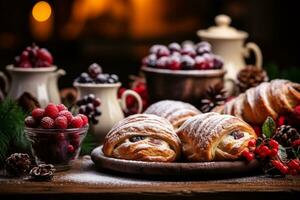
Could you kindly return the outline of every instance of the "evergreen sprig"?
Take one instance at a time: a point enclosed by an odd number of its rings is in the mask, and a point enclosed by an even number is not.
[[[11,153],[19,151],[23,152],[28,150],[29,144],[24,134],[24,122],[25,114],[22,110],[18,105],[17,102],[10,99],[5,99],[0,105],[0,167],[4,164],[6,157]]]

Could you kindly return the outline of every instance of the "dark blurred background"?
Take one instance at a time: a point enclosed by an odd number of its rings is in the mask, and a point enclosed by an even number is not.
[[[137,74],[140,66],[141,60],[147,53],[148,49],[152,44],[159,43],[167,44],[174,41],[180,42],[187,40],[199,41],[195,31],[214,25],[214,17],[219,14],[228,14],[232,19],[232,25],[238,29],[247,31],[251,36],[247,40],[255,42],[261,47],[264,58],[264,67],[268,70],[270,78],[279,77],[287,78],[300,83],[300,62],[299,57],[300,37],[299,24],[300,14],[297,1],[257,0],[246,1],[242,0],[47,0],[51,7],[51,16],[45,21],[39,23],[38,19],[48,12],[46,8],[40,8],[37,19],[33,17],[32,10],[38,0],[0,0],[0,70],[4,70],[6,65],[12,63],[15,55],[19,54],[27,46],[34,42],[40,46],[48,48],[53,55],[55,64],[67,71],[67,75],[59,81],[60,87],[67,87],[72,85],[73,80],[93,62],[98,62],[106,72],[119,74],[122,82],[127,85],[129,74]]]

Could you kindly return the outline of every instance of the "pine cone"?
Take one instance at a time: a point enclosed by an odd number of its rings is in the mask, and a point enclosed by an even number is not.
[[[219,106],[224,104],[227,97],[226,96],[226,92],[222,84],[217,84],[213,86],[208,88],[203,99],[201,101],[201,105],[200,109],[203,113],[210,112],[214,107]]]
[[[38,101],[34,96],[27,92],[24,92],[20,97],[18,100],[19,107],[20,106],[21,106],[25,112],[30,112],[34,109],[40,107],[40,105]]]
[[[33,180],[42,181],[48,181],[52,179],[54,175],[55,169],[53,165],[49,164],[41,164],[31,169],[30,174],[30,175]]]
[[[14,153],[6,159],[6,164],[5,166],[6,170],[10,175],[15,176],[19,176],[27,174],[29,171],[31,166],[31,162],[30,158],[28,154],[18,153]]]
[[[278,128],[274,136],[274,139],[280,143],[278,144],[280,144],[285,147],[290,147],[295,140],[300,139],[300,135],[296,129],[289,125],[283,125],[279,127]]]
[[[269,79],[265,70],[257,68],[258,67],[252,66],[247,66],[247,67],[241,70],[240,71],[237,76],[238,82],[237,84],[240,90],[240,92],[244,92],[248,89],[252,87],[254,87],[260,84],[260,83],[268,81]]]

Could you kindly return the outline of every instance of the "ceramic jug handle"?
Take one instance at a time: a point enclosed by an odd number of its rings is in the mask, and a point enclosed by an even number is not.
[[[121,103],[122,109],[126,112],[128,112],[128,109],[126,103],[126,98],[131,95],[132,96],[137,100],[138,105],[138,109],[137,113],[141,113],[143,108],[142,100],[139,94],[132,90],[127,90],[122,94],[121,99]]]
[[[55,73],[58,77],[66,75],[66,71],[63,69],[57,69],[59,70],[55,71]]]
[[[2,72],[0,70],[0,79],[2,79],[3,80],[5,85],[4,84],[4,89],[5,91],[3,92],[7,93],[10,86],[9,83],[7,76]]]
[[[261,51],[258,45],[252,42],[250,42],[246,44],[244,51],[244,55],[245,57],[249,57],[250,56],[250,52],[253,51],[255,56],[256,61],[255,66],[255,67],[260,68],[262,68],[262,63],[263,59]]]

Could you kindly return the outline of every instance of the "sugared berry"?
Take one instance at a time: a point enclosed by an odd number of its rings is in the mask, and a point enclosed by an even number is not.
[[[110,77],[110,78],[114,80],[115,83],[119,81],[119,77],[115,74],[111,74]]]
[[[59,112],[59,111],[56,105],[52,103],[49,103],[46,107],[45,109],[44,116],[47,116],[53,119],[54,119],[58,116]]]
[[[67,110],[62,110],[64,111],[60,111],[58,116],[62,116],[66,117],[68,124],[70,124],[73,117],[72,113],[71,112]]]
[[[179,57],[175,56],[170,56],[167,61],[167,68],[174,70],[179,70],[181,67],[181,62]]]
[[[81,128],[83,125],[83,121],[80,116],[76,116],[74,117],[73,118],[71,122],[70,125],[72,128]]]
[[[178,43],[174,42],[172,44],[171,42],[168,46],[169,50],[171,50],[173,52],[180,52],[181,51],[181,47]]]
[[[68,110],[66,106],[63,104],[58,104],[57,107],[59,111]]]
[[[83,122],[83,125],[81,126],[84,126],[88,124],[88,117],[86,115],[82,114],[78,114],[78,116],[80,116]]]
[[[165,56],[169,56],[170,54],[170,53],[169,49],[165,46],[160,46],[162,47],[158,48],[156,55],[159,57]]]
[[[68,126],[68,121],[66,117],[64,116],[58,116],[54,121],[54,127],[60,129],[66,129]]]
[[[89,75],[93,78],[94,78],[98,77],[96,76],[102,73],[102,69],[100,65],[96,63],[94,63],[90,65],[88,69],[88,71]]]
[[[44,109],[40,108],[35,108],[32,112],[31,114],[33,118],[37,121],[40,121],[42,118],[44,114]]]
[[[54,127],[54,120],[51,118],[47,116],[42,118],[40,123],[41,127],[46,129],[50,129]]]
[[[106,83],[107,82],[107,78],[104,74],[100,74],[96,77],[95,82],[98,83]]]
[[[181,63],[182,69],[186,70],[190,70],[194,69],[195,62],[193,58],[187,55],[185,55],[181,57]]]
[[[25,118],[25,124],[27,127],[34,128],[38,126],[38,123],[36,121],[32,116],[29,116]]]
[[[161,57],[158,59],[156,64],[158,68],[166,68],[167,66],[168,61],[168,57],[164,56],[162,57]]]

